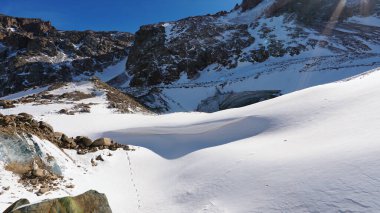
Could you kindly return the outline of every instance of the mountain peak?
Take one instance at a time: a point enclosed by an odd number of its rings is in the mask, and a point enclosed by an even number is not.
[[[243,12],[248,10],[252,9],[262,2],[264,1],[262,0],[243,0],[243,2],[241,4],[241,9]]]

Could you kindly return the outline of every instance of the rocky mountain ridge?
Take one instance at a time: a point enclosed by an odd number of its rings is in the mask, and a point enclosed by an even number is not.
[[[102,72],[105,68],[118,62],[127,57],[128,49],[132,45],[134,38],[133,34],[118,32],[70,31],[60,31],[53,27],[50,22],[43,21],[39,19],[19,18],[2,15],[0,15],[0,88],[0,96],[2,96],[36,86],[40,86],[58,82],[65,82],[93,76],[97,72]]]

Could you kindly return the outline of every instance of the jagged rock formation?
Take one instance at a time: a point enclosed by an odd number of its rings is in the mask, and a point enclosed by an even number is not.
[[[254,42],[254,38],[249,34],[247,25],[215,25],[219,15],[214,16],[196,17],[181,20],[174,24],[162,24],[143,26],[136,34],[135,45],[132,47],[130,57],[128,58],[127,69],[134,76],[131,82],[131,86],[149,86],[163,83],[167,84],[179,79],[181,73],[185,71],[189,79],[197,76],[199,70],[206,68],[210,64],[217,63],[223,66],[236,67],[236,60],[230,60],[231,55],[237,55],[243,49],[249,46]]]
[[[106,67],[116,63],[123,59],[127,56],[128,50],[132,44],[134,37],[131,33],[112,32],[76,31],[60,31],[54,28],[50,22],[46,22],[39,19],[18,18],[0,15],[0,96],[2,96],[35,86],[39,86],[56,82],[67,81],[71,81],[79,76],[85,77],[91,76],[97,71],[101,72]]]
[[[32,204],[27,200],[23,199],[16,201],[13,205],[6,209],[4,213],[20,213],[39,212],[62,213],[80,213],[84,212],[101,213],[113,213],[108,203],[108,199],[105,195],[93,190],[91,190],[83,194],[73,197],[66,197],[48,200],[40,203]]]

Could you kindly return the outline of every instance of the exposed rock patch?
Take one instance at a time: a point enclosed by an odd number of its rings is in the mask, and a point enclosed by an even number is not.
[[[108,107],[116,110],[121,113],[129,113],[139,111],[139,112],[150,113],[150,110],[145,106],[138,102],[133,96],[126,94],[115,88],[110,86],[107,84],[94,77],[92,80],[96,87],[103,90],[107,93],[107,99],[109,103]]]

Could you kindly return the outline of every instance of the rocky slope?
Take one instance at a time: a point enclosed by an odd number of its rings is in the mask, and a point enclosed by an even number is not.
[[[234,91],[238,92],[264,90],[280,90],[285,93],[306,87],[337,80],[359,73],[379,65],[380,41],[380,1],[376,0],[365,1],[353,0],[343,2],[338,0],[244,0],[241,5],[237,5],[232,11],[203,16],[192,17],[177,21],[144,26],[138,31],[126,65],[129,79],[124,86],[125,90],[133,93],[146,103],[165,111],[184,111],[195,110],[202,100],[214,95],[216,86],[226,92]],[[176,94],[182,89],[181,95],[191,96],[195,91],[188,88],[196,88],[206,94],[188,103]],[[265,76],[282,72],[287,72],[279,82],[273,79],[270,86],[262,86]],[[318,71],[322,76],[316,76],[317,82],[308,79],[303,86],[292,88],[300,81],[304,81],[305,75],[317,75]],[[343,68],[347,67],[347,63],[354,63],[355,71],[342,72]]]
[[[88,81],[72,82],[65,82],[57,83],[43,87],[40,87],[24,91],[0,98],[0,109],[4,109],[1,111],[15,112],[22,110],[23,112],[32,113],[39,112],[39,116],[43,116],[47,113],[70,115],[80,114],[103,113],[117,114],[118,113],[151,113],[150,109],[139,103],[132,97],[112,87],[95,77],[94,77]],[[42,110],[42,105],[46,105],[48,110]]]
[[[40,86],[57,82],[65,82],[87,77],[93,75],[97,72],[102,72],[105,68],[118,62],[126,58],[130,47],[134,39],[133,34],[117,32],[71,31],[60,31],[54,28],[50,22],[46,22],[39,19],[18,18],[0,15],[0,96],[2,96],[36,86]]]

